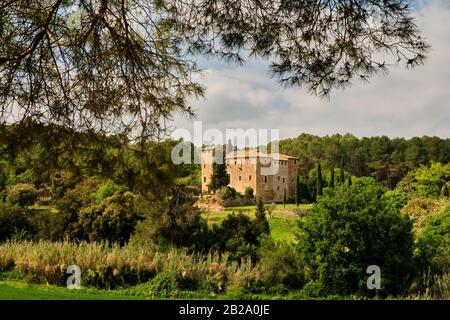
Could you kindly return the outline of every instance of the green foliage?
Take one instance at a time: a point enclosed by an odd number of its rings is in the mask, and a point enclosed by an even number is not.
[[[450,180],[450,163],[446,165],[439,163],[433,163],[429,166],[422,166],[416,170],[409,172],[407,176],[399,183],[398,188],[414,197],[438,197],[441,193],[442,188],[448,184]]]
[[[298,196],[298,203],[308,203],[312,202],[312,198],[308,188],[307,180],[302,177],[299,176],[298,179],[297,192]]]
[[[362,178],[357,180],[350,186],[342,186],[336,190],[328,189],[311,210],[311,213],[306,220],[299,221],[298,248],[304,259],[308,270],[308,280],[320,283],[326,294],[369,294],[366,285],[366,268],[370,265],[377,265],[383,270],[382,289],[384,293],[394,294],[399,291],[401,282],[410,269],[413,243],[411,229],[412,222],[406,217],[401,216],[398,210],[389,205],[384,197],[384,190],[372,178]]]
[[[254,191],[252,187],[246,187],[244,192],[244,196],[245,196],[250,199],[253,199],[254,197]]]
[[[444,184],[441,189],[440,196],[444,198],[449,198],[450,196],[449,183],[445,184]]]
[[[198,250],[209,248],[211,240],[206,220],[201,216],[201,210],[193,205],[195,200],[189,192],[182,188],[175,186],[173,189],[172,196],[161,201],[147,202],[147,210],[145,213],[145,219],[141,222],[137,224],[136,231],[132,238],[135,240],[149,240],[157,243],[162,241],[180,247],[187,247],[191,249]]]
[[[265,210],[263,202],[259,200],[255,214],[256,218],[252,220],[246,215],[242,213],[229,215],[221,222],[220,226],[214,225],[212,230],[213,236],[213,247],[217,247],[220,251],[230,253],[229,259],[239,261],[244,258],[249,257],[255,262],[258,258],[257,249],[260,243],[260,237],[265,234],[270,234],[270,227],[265,215]]]
[[[341,161],[341,165],[339,171],[340,176],[339,181],[340,184],[344,184],[345,182],[345,170],[344,165],[345,167],[344,160],[343,158]]]
[[[403,208],[408,202],[410,200],[408,195],[405,193],[399,190],[389,190],[384,194],[383,198],[388,206],[395,210],[399,210]]]
[[[236,198],[238,194],[235,189],[229,186],[228,186],[220,188],[219,197],[224,200],[231,200],[236,199]]]
[[[52,218],[52,224],[58,227],[53,234],[60,240],[67,238],[70,239],[84,239],[83,232],[78,226],[79,214],[82,209],[89,206],[93,203],[93,199],[92,195],[98,188],[100,182],[96,179],[87,179],[76,185],[76,187],[66,192],[62,198],[56,202],[56,207],[58,211]]]
[[[422,269],[426,271],[429,266],[435,271],[441,272],[450,270],[450,206],[445,209],[445,210],[434,217],[428,220],[422,232],[417,239],[417,248],[415,252],[415,255]]]
[[[103,200],[111,196],[116,192],[120,190],[120,187],[111,180],[108,180],[101,185],[95,193],[94,196],[94,201],[98,204]]]
[[[136,212],[134,202],[136,197],[130,192],[118,193],[104,200],[99,205],[95,204],[81,209],[77,223],[78,233],[83,235],[83,239],[95,242],[106,241],[113,243],[125,244],[129,240],[130,236],[134,231],[137,222],[141,220],[141,216]]]
[[[50,186],[52,201],[55,202],[63,197],[66,192],[70,189],[74,188],[76,184],[77,180],[73,173],[63,170],[56,170],[55,172],[51,173],[49,178],[50,182]]]
[[[259,250],[260,259],[258,263],[258,267],[261,273],[261,280],[267,288],[275,287],[281,285],[289,289],[298,289],[303,287],[305,279],[304,271],[304,267],[301,262],[301,258],[296,250],[290,245],[282,242],[276,243],[269,237],[264,237],[261,242],[261,246]]]
[[[220,164],[218,164],[214,162],[213,165],[213,172],[212,172],[210,184],[208,185],[208,189],[213,192],[215,192],[223,187],[226,187],[229,183],[229,176],[226,170],[226,166],[224,163]]]
[[[9,188],[6,200],[13,205],[17,205],[23,208],[34,204],[38,197],[38,193],[32,184],[17,184]]]
[[[423,165],[428,165],[432,162],[450,163],[450,139],[444,139],[426,136],[409,139],[400,138],[390,139],[384,136],[367,138],[358,138],[350,134],[343,135],[337,134],[321,137],[308,134],[302,134],[295,138],[280,140],[280,153],[291,155],[299,158],[299,176],[311,178],[310,172],[317,166],[317,161],[320,160],[323,171],[330,171],[333,164],[340,164],[343,158],[345,162],[345,171],[353,177],[370,176],[383,185],[393,188],[404,178],[408,171],[414,170]],[[345,181],[339,178],[339,182]]]
[[[146,287],[146,294],[152,296],[162,297],[166,297],[175,296],[181,288],[180,282],[181,278],[179,272],[173,271],[166,271],[168,272],[163,272],[156,275],[153,279],[149,281],[148,285]]]
[[[332,165],[331,170],[330,176],[330,180],[329,187],[334,189],[335,185],[335,174],[334,165]]]
[[[0,242],[12,239],[19,234],[24,232],[28,233],[31,232],[31,226],[26,217],[24,213],[20,208],[12,206],[7,203],[0,203]]]
[[[423,229],[427,222],[428,221],[443,211],[450,203],[448,200],[444,199],[420,198],[413,198],[401,209],[401,213],[409,217],[413,222],[413,229],[415,234],[419,234]]]
[[[320,196],[323,194],[323,181],[321,168],[321,164],[319,162],[317,168],[317,172],[316,185],[317,195]]]
[[[8,174],[6,170],[0,165],[0,192],[4,190],[7,184],[8,180]]]
[[[260,198],[257,202],[255,215],[257,219],[265,219],[266,209],[262,200]]]

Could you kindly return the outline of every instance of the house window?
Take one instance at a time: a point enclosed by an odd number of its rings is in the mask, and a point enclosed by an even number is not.
[[[280,181],[280,176],[278,176],[278,181]]]
[[[285,182],[285,178],[283,178],[283,184]]]
[[[280,190],[279,186],[277,186],[277,190]]]
[[[203,182],[207,183],[206,182],[206,177],[203,177]]]
[[[267,183],[267,176],[264,176],[264,182]]]
[[[241,181],[241,176],[239,176],[239,181]]]
[[[249,181],[251,181],[252,176],[250,174],[249,177]]]

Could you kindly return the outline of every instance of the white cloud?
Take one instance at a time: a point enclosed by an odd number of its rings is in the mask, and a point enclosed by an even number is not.
[[[376,76],[368,84],[356,83],[349,89],[333,93],[329,101],[324,101],[307,93],[300,89],[283,89],[267,76],[267,65],[261,62],[251,62],[245,67],[230,66],[226,68],[217,68],[212,64],[202,80],[207,88],[205,99],[198,101],[198,114],[205,127],[213,127],[225,131],[226,128],[279,128],[283,138],[296,136],[303,132],[322,135],[349,132],[359,136],[387,135],[392,137],[399,136],[405,137],[431,135],[450,138],[450,0],[438,0],[424,2],[416,14],[418,24],[424,36],[432,45],[426,64],[411,71],[406,70],[400,66],[392,69],[388,76]],[[176,119],[175,126],[192,128],[191,121]]]

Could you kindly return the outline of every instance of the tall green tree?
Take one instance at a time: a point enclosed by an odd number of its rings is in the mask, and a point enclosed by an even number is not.
[[[345,167],[344,160],[342,157],[341,161],[340,172],[340,184],[344,184],[345,182]]]
[[[219,189],[223,187],[226,187],[229,183],[229,176],[226,170],[226,165],[223,163],[218,163],[214,162],[213,165],[213,170],[210,183],[208,185],[209,190],[214,192]]]
[[[307,280],[314,283],[314,288],[323,295],[349,294],[372,295],[376,294],[368,290],[366,282],[367,278],[366,271],[369,265],[376,265],[380,267],[382,274],[380,295],[397,294],[402,286],[403,281],[411,270],[413,247],[412,222],[407,216],[400,214],[398,207],[391,205],[392,200],[385,196],[384,188],[376,183],[373,178],[359,178],[349,187],[340,186],[337,190],[331,189],[324,190],[324,195],[319,198],[307,219],[299,222],[298,243],[298,248],[305,260],[307,275]]]
[[[317,195],[320,196],[323,194],[323,182],[321,166],[320,161],[317,166],[317,176],[316,183]]]
[[[334,165],[332,165],[331,170],[331,175],[330,180],[329,187],[334,189],[335,185],[335,178]]]

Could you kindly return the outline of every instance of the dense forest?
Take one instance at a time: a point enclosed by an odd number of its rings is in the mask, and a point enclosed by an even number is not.
[[[406,176],[409,171],[416,169],[423,165],[427,165],[433,162],[450,163],[450,139],[444,139],[437,137],[415,137],[410,139],[400,138],[391,139],[385,136],[358,138],[351,134],[341,135],[334,135],[322,137],[306,134],[302,134],[295,138],[280,140],[280,152],[299,158],[299,174],[307,179],[311,172],[316,167],[318,162],[327,170],[331,170],[332,167],[339,168],[344,164],[344,169],[355,177],[368,176],[373,177],[378,182],[386,186],[393,188]]]

